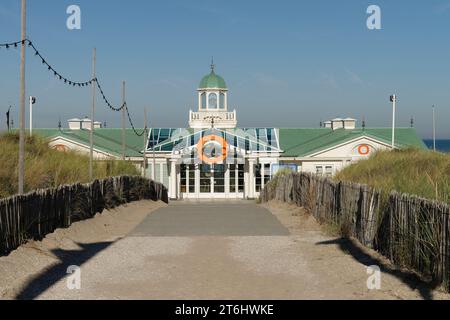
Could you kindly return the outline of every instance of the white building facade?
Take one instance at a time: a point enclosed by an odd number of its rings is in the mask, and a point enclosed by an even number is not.
[[[223,78],[216,74],[212,65],[211,72],[202,79],[197,90],[198,101],[197,110],[189,110],[189,128],[154,128],[150,131],[148,149],[144,152],[147,162],[146,175],[168,186],[170,199],[252,199],[258,197],[262,188],[280,168],[286,167],[299,172],[310,172],[330,176],[355,161],[366,158],[377,150],[390,149],[389,135],[391,131],[387,129],[356,129],[356,120],[349,118],[339,118],[326,122],[324,127],[313,129],[253,128],[237,128],[237,110],[230,110],[228,104],[228,89]],[[415,133],[415,129],[398,129],[401,137],[410,142],[402,145],[400,137],[396,147],[412,145],[419,147],[423,146]]]

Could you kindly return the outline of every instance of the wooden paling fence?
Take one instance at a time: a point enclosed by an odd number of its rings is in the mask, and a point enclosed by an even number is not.
[[[348,182],[336,182],[329,179],[306,173],[293,173],[278,176],[266,185],[261,194],[261,201],[278,200],[296,204],[306,209],[321,223],[333,224],[339,228],[343,236],[356,238],[362,244],[379,252],[392,261],[395,265],[411,269],[424,276],[429,277],[437,284],[442,284],[450,293],[450,208],[448,204],[394,192],[388,195],[384,196],[378,191],[367,186]]]
[[[159,183],[137,176],[123,176],[107,178],[102,180],[96,180],[91,183],[66,185],[55,188],[38,190],[27,194],[14,196],[0,200],[0,256],[8,254],[29,240],[40,240],[58,228],[67,228],[74,222],[90,218],[106,209],[110,209],[122,204],[143,199],[160,200],[168,203],[168,196],[166,187]]]

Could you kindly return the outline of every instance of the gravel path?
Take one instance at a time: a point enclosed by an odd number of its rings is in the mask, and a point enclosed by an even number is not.
[[[296,207],[278,203],[262,206],[249,202],[218,202],[179,202],[166,206],[158,204],[159,209],[147,215],[141,212],[145,209],[129,207],[109,221],[108,232],[92,234],[88,242],[74,244],[72,230],[56,237],[63,243],[67,241],[75,246],[71,250],[54,248],[51,254],[54,260],[47,270],[32,274],[28,280],[15,294],[20,298],[53,299],[411,299],[434,298],[448,299],[448,295],[432,291],[425,286],[419,286],[414,278],[401,272],[387,269],[381,274],[381,290],[367,290],[367,265],[385,263],[382,259],[350,242],[327,236],[312,218]],[[67,290],[67,266],[72,264],[81,265],[81,290]],[[147,212],[158,209],[147,202]],[[127,226],[120,228],[124,220],[128,219]],[[9,257],[0,258],[0,265]],[[35,252],[36,257],[46,254]]]

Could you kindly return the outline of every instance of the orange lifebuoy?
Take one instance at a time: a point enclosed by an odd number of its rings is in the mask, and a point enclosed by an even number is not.
[[[69,151],[69,149],[66,145],[58,144],[56,145],[52,148],[58,151],[65,152]]]
[[[219,136],[213,135],[207,135],[209,136],[202,137],[199,141],[197,145],[198,156],[201,161],[210,164],[215,164],[219,162],[223,162],[226,159],[227,155],[227,143],[225,139]],[[205,144],[209,142],[210,141],[214,141],[218,142],[221,146],[222,150],[222,154],[216,157],[212,158],[211,158],[204,154],[203,147],[204,149]]]
[[[369,154],[370,152],[370,146],[366,144],[361,144],[363,145],[358,146],[358,152],[359,154],[364,156]]]

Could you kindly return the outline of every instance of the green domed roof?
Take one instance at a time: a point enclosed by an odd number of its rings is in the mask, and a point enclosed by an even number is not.
[[[199,89],[212,88],[227,89],[227,87],[225,81],[222,77],[218,75],[212,70],[210,74],[203,77],[199,85]]]

